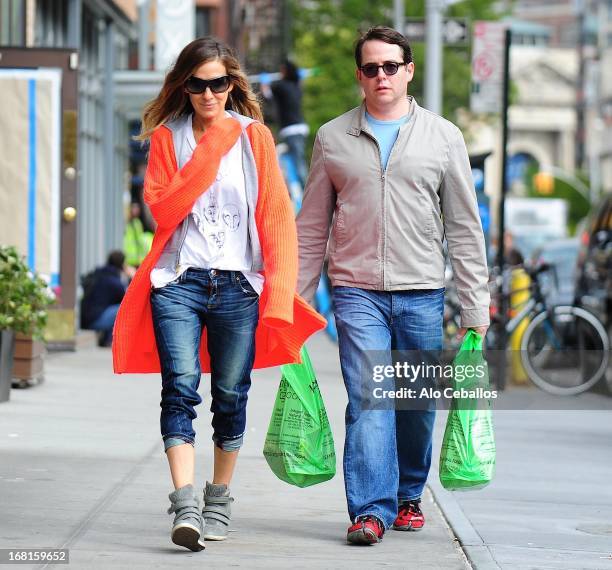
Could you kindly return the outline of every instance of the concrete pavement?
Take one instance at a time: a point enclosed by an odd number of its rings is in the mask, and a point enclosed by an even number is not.
[[[332,481],[306,489],[297,489],[274,478],[263,457],[262,449],[279,378],[278,368],[254,373],[248,411],[248,433],[232,486],[234,498],[234,529],[227,542],[208,542],[205,552],[193,553],[173,546],[168,538],[172,517],[166,514],[171,484],[158,432],[159,412],[159,375],[113,376],[109,350],[82,347],[77,353],[55,354],[46,361],[46,382],[26,390],[12,390],[10,403],[0,405],[0,548],[69,547],[71,567],[80,569],[165,568],[225,568],[230,567],[271,568],[330,568],[375,567],[461,570],[468,567],[465,556],[428,492],[423,503],[428,525],[422,533],[388,532],[380,545],[365,548],[348,546],[344,540],[347,524],[341,465],[344,408],[346,397],[339,371],[336,348],[321,334],[308,343],[335,436],[339,472]],[[211,477],[210,400],[205,375],[200,392],[205,396],[198,420],[197,482]]]
[[[569,410],[498,410],[493,413],[497,451],[496,474],[490,486],[478,492],[450,493],[442,488],[436,475],[437,465],[432,467],[429,485],[473,565],[479,570],[501,569],[542,570],[612,570],[612,423],[611,398],[593,393],[567,399]],[[437,450],[443,430],[443,419],[440,414],[436,431]]]
[[[438,414],[430,487],[436,499],[428,492],[423,505],[428,520],[426,530],[420,533],[388,532],[380,545],[367,548],[350,547],[343,542],[347,521],[340,463],[346,398],[339,372],[336,347],[320,334],[309,344],[335,436],[339,472],[332,481],[306,489],[297,489],[277,480],[267,466],[261,452],[279,377],[278,369],[255,372],[249,402],[248,434],[233,485],[235,526],[228,542],[209,543],[204,553],[192,553],[175,548],[168,539],[171,517],[165,513],[170,485],[166,462],[158,436],[159,380],[156,375],[113,376],[109,350],[82,348],[79,352],[51,355],[47,362],[47,382],[26,390],[12,390],[10,402],[0,406],[0,548],[57,547],[70,548],[72,568],[195,567],[304,568],[348,568],[354,566],[429,569],[462,569],[468,567],[464,554],[477,570],[499,569],[612,570],[612,398],[592,393],[564,400],[564,410],[541,410],[537,391],[531,393],[532,410],[495,410],[494,419],[498,455],[495,479],[487,489],[469,493],[449,493],[440,487],[436,462],[446,414]],[[199,445],[197,479],[201,483],[211,475],[210,404],[205,375],[201,388],[205,398],[197,423]],[[515,389],[509,397],[522,394]]]

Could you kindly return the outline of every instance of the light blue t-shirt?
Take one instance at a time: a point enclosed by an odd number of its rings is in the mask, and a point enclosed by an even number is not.
[[[373,117],[366,111],[366,118],[379,145],[382,165],[384,170],[386,170],[389,157],[393,146],[397,138],[400,128],[408,119],[410,115],[406,115],[396,120],[386,121],[378,120]]]

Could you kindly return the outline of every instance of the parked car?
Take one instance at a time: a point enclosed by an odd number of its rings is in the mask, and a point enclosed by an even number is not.
[[[552,267],[551,271],[540,274],[539,281],[548,303],[555,305],[560,304],[573,304],[576,290],[575,284],[576,278],[577,260],[581,241],[577,237],[554,240],[535,250],[531,259],[531,264],[535,266],[545,263]]]
[[[581,246],[578,256],[576,283],[576,293],[577,299],[582,306],[597,315],[610,331],[612,324],[612,194],[608,194],[602,200],[591,212],[584,230],[581,235]]]

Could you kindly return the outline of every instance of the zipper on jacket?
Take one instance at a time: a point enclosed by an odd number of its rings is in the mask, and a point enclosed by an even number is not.
[[[178,274],[180,270],[180,255],[182,247],[186,238],[189,222],[189,218],[190,214],[183,220],[182,224],[181,233],[175,261],[175,273]]]
[[[385,180],[386,178],[382,163],[381,150],[377,139],[371,134],[366,131],[361,131],[365,134],[374,142],[377,148],[379,161],[380,175],[382,194],[382,202],[383,232],[382,241],[383,239],[382,248],[382,264],[381,269],[382,283],[383,291],[385,288],[385,270],[386,248],[386,236],[387,232],[386,227],[386,211],[385,188]]]
[[[251,143],[244,129],[241,135],[241,140],[242,150],[241,148],[243,176],[245,187],[245,198],[247,210],[247,246],[251,255],[251,261],[250,272],[256,272],[255,265],[255,257],[253,231],[257,237],[257,227],[256,229],[254,214],[255,210],[252,206],[248,189],[249,185],[244,167],[244,163],[248,159],[247,154],[247,149],[246,145],[248,144],[252,151]],[[254,184],[258,184],[257,180]]]
[[[243,175],[245,182],[245,198],[247,210],[247,246],[251,253],[251,264],[250,271],[253,272],[255,259],[253,248],[252,230],[251,215],[251,208],[247,186],[248,183],[244,174],[244,166],[243,169]]]

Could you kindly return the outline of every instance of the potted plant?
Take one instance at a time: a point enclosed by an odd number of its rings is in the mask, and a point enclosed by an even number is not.
[[[18,363],[18,371],[23,379],[28,379],[27,374],[42,374],[42,337],[47,317],[47,309],[53,301],[54,297],[47,284],[41,277],[31,272],[14,246],[0,246],[0,402],[8,400],[13,374],[14,363]],[[15,360],[15,334],[19,335],[20,347]]]

